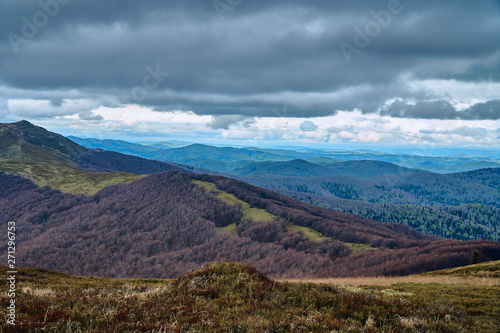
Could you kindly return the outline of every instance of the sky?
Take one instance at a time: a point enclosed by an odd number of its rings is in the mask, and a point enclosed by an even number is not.
[[[203,143],[228,142],[254,146],[274,144],[362,145],[500,147],[500,0],[446,0],[369,0],[364,1],[258,0],[46,0],[34,1],[0,0],[0,122],[13,122],[23,119],[65,135],[138,141],[177,140]]]

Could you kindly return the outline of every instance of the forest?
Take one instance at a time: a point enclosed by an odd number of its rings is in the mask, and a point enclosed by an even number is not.
[[[421,232],[459,240],[487,239],[496,241],[500,240],[500,208],[479,204],[464,204],[457,206],[430,206],[402,205],[382,203],[373,203],[354,200],[335,198],[330,198],[313,194],[280,190],[276,192],[301,201],[334,210],[345,212],[382,222],[399,223],[410,226]]]
[[[341,176],[317,177],[284,177],[280,176],[252,177],[237,177],[242,180],[313,205],[354,214],[358,216],[382,222],[390,222],[408,225],[422,232],[459,240],[487,239],[496,241],[500,239],[500,199],[499,180],[500,168],[491,168],[455,174],[441,175],[426,172],[389,175],[368,179],[358,179]]]
[[[17,222],[19,265],[51,269],[77,275],[94,275],[106,277],[131,277],[164,278],[177,277],[211,262],[234,261],[251,265],[270,276],[285,278],[408,274],[468,264],[476,251],[479,261],[500,259],[500,248],[497,243],[485,241],[464,242],[440,240],[435,236],[426,235],[400,224],[383,224],[351,215],[309,205],[248,184],[223,177],[167,171],[131,183],[106,187],[93,196],[66,194],[48,187],[39,188],[31,181],[18,176],[0,174],[0,207],[6,219]],[[227,204],[209,191],[193,183],[193,179],[210,182],[218,188],[257,208],[262,209],[276,217],[270,223],[258,223],[243,217],[240,206]],[[303,232],[286,230],[284,222],[315,230],[326,237],[323,241],[316,242],[307,238]],[[217,228],[237,224],[237,235],[221,233]],[[367,250],[355,253],[349,250],[348,244],[367,244]]]

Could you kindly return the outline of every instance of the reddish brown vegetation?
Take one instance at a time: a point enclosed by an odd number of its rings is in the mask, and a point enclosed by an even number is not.
[[[314,277],[361,275],[399,275],[468,264],[474,251],[481,252],[480,260],[500,259],[500,247],[498,243],[484,241],[478,242],[440,241],[400,225],[383,224],[354,216],[308,205],[244,183],[221,177],[190,174],[170,171],[151,176],[130,184],[107,187],[92,197],[69,195],[48,188],[38,189],[31,181],[18,177],[0,174],[0,208],[4,219],[17,221],[18,265],[52,269],[78,275],[97,275],[109,277],[177,277],[208,262],[237,261],[253,266],[264,273],[274,277]],[[233,194],[240,199],[275,215],[280,218],[268,225],[241,221],[242,214],[239,208],[225,204],[214,195],[192,183],[193,178],[213,182],[220,189]],[[286,231],[281,219],[316,230],[338,241],[317,243],[305,239],[302,234]],[[349,255],[342,242],[365,243],[380,249]],[[238,222],[238,236],[222,235],[215,228]]]

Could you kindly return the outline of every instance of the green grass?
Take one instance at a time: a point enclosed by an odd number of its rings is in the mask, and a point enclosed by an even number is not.
[[[253,208],[247,203],[237,198],[233,195],[221,190],[217,188],[215,184],[209,182],[197,180],[193,180],[192,182],[199,186],[204,188],[209,191],[216,194],[218,198],[230,205],[241,206],[243,218],[249,218],[256,222],[270,222],[277,217],[262,209]],[[330,238],[325,236],[319,232],[307,227],[300,226],[287,222],[286,227],[288,231],[297,231],[302,232],[305,238],[319,242]],[[232,224],[222,228],[218,228],[218,231],[236,236],[236,224]]]
[[[452,275],[459,276],[482,277],[487,277],[500,278],[500,261],[491,261],[493,262],[488,262],[476,264],[460,267],[442,270],[432,272],[424,273],[424,275]]]
[[[34,181],[40,187],[48,186],[60,190],[65,193],[93,195],[106,186],[133,182],[146,176],[144,175],[136,175],[122,172],[102,173],[95,173],[87,172],[61,164],[53,163],[26,161],[0,161],[0,171],[10,174],[18,174]]]
[[[17,323],[15,327],[5,325],[5,316],[9,299],[6,293],[0,293],[0,326],[4,332],[170,332],[383,332],[496,332],[500,326],[500,286],[421,284],[399,284],[388,287],[367,286],[351,290],[328,284],[276,282],[241,264],[223,263],[210,265],[176,280],[106,279],[86,277],[74,277],[64,274],[29,268],[19,268],[17,278],[18,284],[16,300]],[[7,267],[0,266],[2,276],[6,275]]]
[[[331,238],[325,236],[319,232],[309,228],[292,224],[288,222],[286,226],[288,231],[291,231],[302,232],[305,238],[314,241],[318,242],[329,239]]]
[[[209,182],[197,180],[193,180],[192,182],[197,185],[211,192],[216,194],[219,199],[230,205],[235,206],[240,206],[243,214],[243,218],[247,218],[251,219],[256,222],[269,222],[276,218],[275,216],[262,209],[250,207],[250,205],[244,201],[240,200],[233,195],[226,192],[218,189],[215,184]]]
[[[425,307],[433,306],[439,309],[436,314],[441,321],[445,322],[455,320],[455,317],[461,317],[464,324],[472,326],[480,326],[476,329],[472,329],[467,331],[496,332],[500,327],[500,284],[494,285],[454,284],[441,284],[435,283],[429,284],[425,284],[403,283],[405,284],[397,284],[391,287],[392,293],[387,293],[383,287],[376,287],[373,289],[383,293],[387,299],[400,299],[402,293],[408,301],[414,304],[420,304],[424,307],[419,311],[424,314],[427,310]]]
[[[359,252],[370,250],[376,250],[376,248],[370,246],[370,245],[358,243],[354,243],[344,242],[344,246],[345,245],[348,247],[352,254]]]
[[[225,227],[217,228],[218,231],[224,233],[226,233],[232,235],[237,235],[237,225],[234,223]]]

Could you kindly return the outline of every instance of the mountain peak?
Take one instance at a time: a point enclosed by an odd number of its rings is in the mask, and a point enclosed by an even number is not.
[[[26,120],[20,120],[22,121],[14,122],[13,125],[20,126],[26,126],[37,127],[28,121]]]
[[[1,151],[17,151],[18,153],[14,155],[10,154],[3,157],[16,157],[16,156],[35,161],[40,161],[51,162],[55,160],[61,161],[67,159],[74,160],[82,153],[87,151],[87,149],[56,133],[51,132],[42,127],[37,126],[25,120],[22,120],[17,122],[0,124],[0,141],[3,143],[0,145]]]

